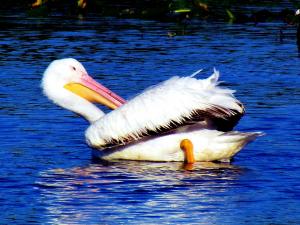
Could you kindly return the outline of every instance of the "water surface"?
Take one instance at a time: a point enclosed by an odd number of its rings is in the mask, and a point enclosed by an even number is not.
[[[300,80],[299,73],[300,63],[295,42],[295,28],[276,23],[233,25],[233,24],[192,21],[185,31],[178,24],[136,20],[121,20],[113,18],[88,18],[82,21],[63,17],[39,18],[18,17],[1,17],[0,47],[0,109],[1,139],[0,196],[1,224],[158,224],[244,224],[300,224],[300,154],[299,150],[300,124]],[[236,157],[232,164],[197,163],[192,171],[186,171],[181,163],[118,162],[108,163],[94,162],[84,139],[84,131],[88,125],[86,121],[52,104],[41,94],[40,81],[44,70],[52,60],[71,56],[82,62],[92,76],[128,100],[147,87],[174,76],[187,76],[201,68],[205,69],[198,77],[205,77],[211,74],[214,67],[221,71],[221,79],[225,81],[224,85],[236,90],[236,96],[245,104],[247,113],[236,129],[244,131],[264,131],[266,135],[244,148]],[[282,41],[279,37],[279,31],[283,26],[285,36]],[[171,38],[169,32],[178,34]]]

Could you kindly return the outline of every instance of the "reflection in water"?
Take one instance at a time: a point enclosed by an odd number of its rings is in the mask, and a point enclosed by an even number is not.
[[[58,169],[42,172],[38,181],[35,186],[40,192],[40,201],[44,203],[50,223],[59,224],[75,224],[107,222],[112,221],[119,222],[123,221],[127,213],[131,217],[126,219],[131,223],[135,222],[134,217],[138,217],[137,224],[143,223],[152,223],[151,219],[164,217],[170,221],[189,218],[189,209],[202,216],[201,220],[198,224],[205,222],[214,220],[209,213],[207,216],[204,212],[216,205],[226,203],[226,192],[235,184],[235,180],[239,178],[243,171],[241,168],[227,164],[205,163],[195,163],[193,171],[187,171],[182,168],[183,163],[157,163],[135,162],[113,162],[108,165],[98,164],[92,164],[86,167],[78,167],[67,169]],[[163,213],[169,211],[168,215]],[[146,215],[148,211],[151,216]],[[173,214],[170,214],[170,209]]]

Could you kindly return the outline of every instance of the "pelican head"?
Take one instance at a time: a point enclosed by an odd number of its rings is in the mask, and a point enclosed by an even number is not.
[[[97,120],[105,114],[92,103],[99,103],[112,109],[116,109],[126,101],[90,77],[81,63],[72,58],[67,58],[53,61],[44,72],[42,83],[42,88],[45,95],[56,104],[62,107],[81,115],[91,123]]]

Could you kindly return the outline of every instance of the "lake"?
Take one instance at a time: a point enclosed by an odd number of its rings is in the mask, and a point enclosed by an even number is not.
[[[54,16],[46,18],[30,18],[19,16],[1,16],[0,49],[0,125],[0,162],[0,207],[1,213],[0,224],[191,224],[300,224],[300,64],[295,38],[296,28],[279,22],[256,24],[232,24],[220,22],[190,21],[185,29],[180,24],[128,19],[89,17],[83,20]],[[267,134],[247,146],[237,155],[231,164],[196,163],[193,170],[187,172],[181,163],[161,163],[124,161],[104,163],[94,161],[84,139],[84,132],[88,125],[85,120],[51,103],[41,92],[40,83],[43,72],[53,59],[72,57],[78,59],[93,77],[126,99],[130,99],[147,87],[174,76],[187,76],[202,68],[203,72],[197,76],[206,78],[212,73],[214,67],[220,71],[224,85],[237,91],[235,95],[245,104],[246,114],[235,129],[242,131],[261,131]],[[280,28],[285,36],[280,38]]]

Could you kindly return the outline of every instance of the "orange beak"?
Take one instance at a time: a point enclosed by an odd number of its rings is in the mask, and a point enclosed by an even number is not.
[[[91,102],[93,102],[101,104],[106,106],[112,109],[116,109],[122,105],[126,102],[125,100],[96,81],[87,74],[83,74],[79,82],[66,84],[64,87],[70,91]]]

